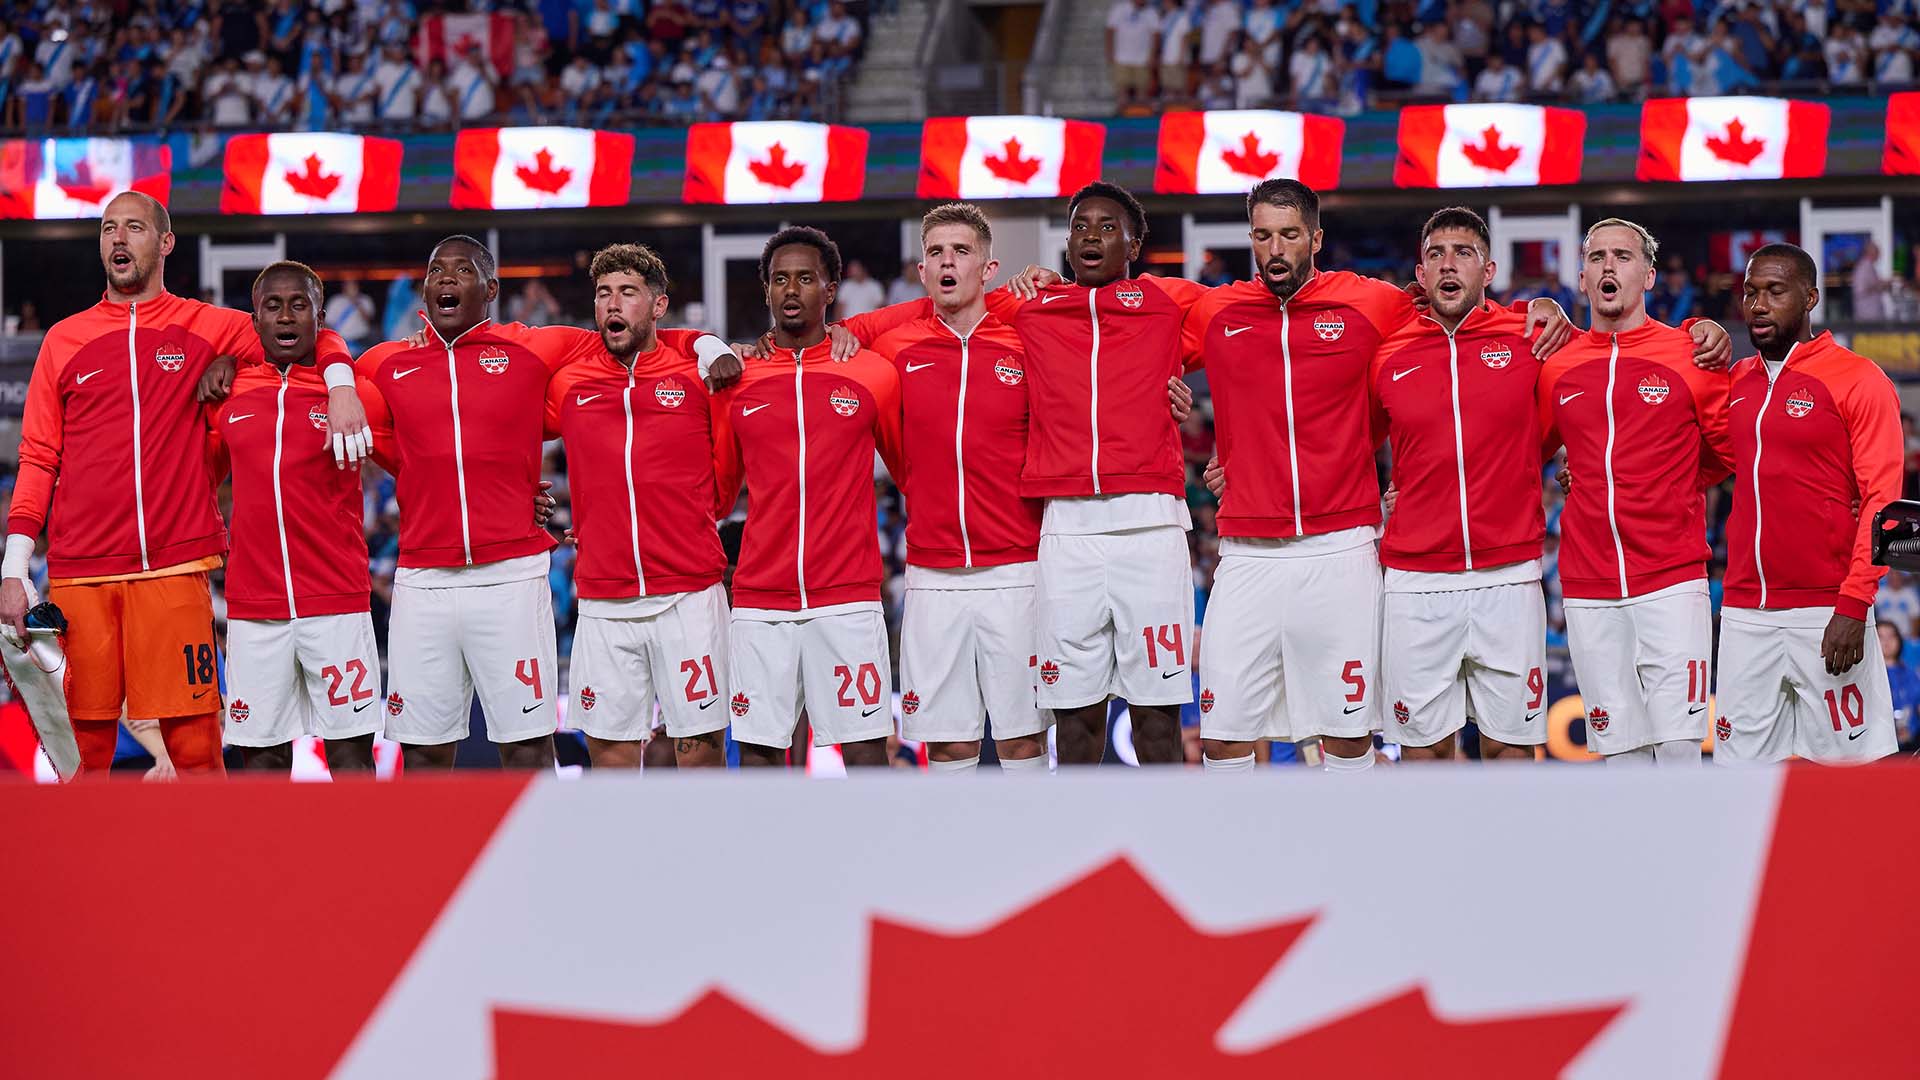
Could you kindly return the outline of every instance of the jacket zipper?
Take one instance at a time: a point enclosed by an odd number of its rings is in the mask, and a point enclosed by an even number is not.
[[[288,386],[288,374],[284,370],[280,375],[280,385],[276,397],[276,415],[272,472],[272,489],[276,514],[276,521],[288,610],[288,619],[298,618],[285,521],[281,469],[282,471],[285,414],[285,398]]]
[[[1617,432],[1614,395],[1616,386],[1618,352],[1618,333],[1611,336],[1611,345],[1605,403],[1607,422],[1607,438],[1605,446],[1604,467],[1607,496],[1607,513],[1610,530],[1615,549],[1621,600],[1628,597],[1627,569],[1623,545],[1617,521],[1614,467],[1614,450]]]
[[[459,340],[485,324],[485,320],[449,341],[443,342],[447,358],[449,381],[450,404],[456,468],[456,484],[459,499],[464,562],[468,566],[473,565],[470,519],[464,469],[463,433],[459,408],[458,382],[455,349]]]
[[[798,474],[799,482],[798,527],[796,531],[796,570],[801,610],[809,607],[804,568],[807,507],[807,443],[802,392],[803,376],[802,360],[804,349],[794,349],[794,397],[798,438]]]
[[[1291,377],[1290,316],[1287,304],[1282,303],[1280,307],[1282,316],[1281,335],[1284,395],[1294,522],[1296,538],[1304,535],[1296,436],[1294,404]]]
[[[136,350],[137,302],[130,302],[128,306],[129,323],[127,340],[133,423],[133,474],[136,509],[136,523],[141,555],[141,567],[143,572],[151,570],[144,511],[143,466],[143,438],[139,380]]]
[[[634,430],[634,416],[631,404],[631,398],[635,383],[634,372],[629,367],[626,387],[623,393],[623,403],[625,411],[625,448],[623,460],[630,513],[630,534],[635,571],[639,586],[638,596],[647,596],[647,590],[641,553],[638,519],[637,499],[633,468]]]
[[[1463,426],[1461,421],[1457,342],[1456,333],[1466,320],[1462,319],[1459,325],[1450,330],[1428,315],[1429,320],[1440,326],[1447,338],[1449,350],[1449,367],[1451,402],[1456,456],[1456,470],[1459,493],[1459,509],[1466,571],[1474,570],[1473,555],[1468,511],[1467,480],[1465,464]]]
[[[961,346],[961,361],[958,396],[955,415],[954,453],[956,471],[956,496],[959,528],[963,551],[963,565],[969,568],[973,567],[969,532],[966,520],[966,479],[964,470],[963,447],[966,397],[969,377],[971,328],[964,336],[948,326],[943,318],[940,323],[957,337]]]
[[[1093,494],[1097,496],[1102,494],[1099,471],[1099,456],[1100,434],[1098,415],[1099,392],[1098,391],[1100,342],[1100,329],[1097,312],[1097,289],[1089,289],[1087,294],[1091,331],[1090,365],[1089,369],[1091,450],[1090,463],[1093,485]]]
[[[1763,448],[1762,422],[1766,414],[1777,379],[1776,374],[1767,367],[1764,357],[1759,361],[1767,380],[1767,388],[1761,405],[1757,413],[1754,426],[1755,452],[1752,471],[1753,483],[1754,523],[1754,552],[1756,573],[1760,584],[1760,609],[1767,608],[1768,591],[1761,546],[1763,518],[1760,491],[1760,466]],[[1797,342],[1789,348],[1780,366],[1780,372],[1784,373],[1785,368],[1797,346]]]

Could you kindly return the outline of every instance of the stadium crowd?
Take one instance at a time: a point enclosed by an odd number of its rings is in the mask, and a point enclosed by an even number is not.
[[[1573,103],[1636,101],[1655,96],[1707,96],[1773,89],[1822,93],[1884,92],[1914,84],[1920,53],[1915,0],[1834,0],[1814,6],[1767,0],[1359,0],[1114,0],[1107,21],[1109,63],[1120,109],[1289,107],[1308,111],[1350,114],[1405,100]]]
[[[683,124],[708,120],[814,119],[829,108],[864,44],[864,5],[841,0],[512,0],[417,4],[410,0],[275,0],[265,3],[146,0],[114,3],[65,0],[19,0],[0,6],[0,129],[30,133],[80,133],[221,129],[392,131],[445,129],[478,124]],[[512,25],[511,70],[502,70],[476,41],[457,40],[439,56],[418,46],[425,19],[463,9],[496,14],[495,26]]]

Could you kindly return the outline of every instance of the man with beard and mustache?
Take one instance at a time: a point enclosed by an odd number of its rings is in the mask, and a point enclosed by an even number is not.
[[[727,562],[716,531],[716,505],[715,452],[733,450],[724,412],[700,378],[696,356],[666,342],[656,324],[669,307],[668,276],[660,257],[642,244],[614,244],[595,253],[590,265],[600,350],[557,372],[546,389],[546,429],[565,440],[573,535],[580,551],[574,574],[580,614],[571,661],[572,722],[585,734],[593,767],[639,767],[658,704],[678,767],[725,767],[728,609],[722,578]]]
[[[1736,499],[1728,526],[1728,564],[1721,626],[1716,761],[1779,761],[1792,755],[1832,763],[1865,761],[1895,752],[1897,746],[1888,676],[1873,630],[1874,602],[1883,568],[1872,564],[1870,535],[1876,513],[1900,495],[1903,451],[1898,393],[1878,365],[1811,331],[1810,314],[1819,301],[1817,268],[1807,252],[1791,244],[1768,244],[1750,256],[1743,284],[1742,309],[1756,353],[1733,366],[1728,405]]]
[[[174,296],[164,289],[164,261],[176,244],[166,209],[148,195],[127,191],[108,203],[100,223],[99,248],[108,288],[99,304],[57,323],[44,338],[29,384],[4,560],[0,560],[0,631],[16,642],[25,637],[24,616],[35,601],[27,570],[41,527],[49,531],[50,598],[68,618],[69,713],[84,770],[104,774],[111,764],[121,718],[158,719],[169,756],[179,772],[222,772],[220,700],[208,576],[227,546],[207,467],[207,413],[196,399],[196,383],[226,355],[261,364],[261,344],[248,314]],[[364,423],[342,341],[326,332],[318,344],[332,386],[331,419],[354,431],[355,457]]]
[[[1707,727],[1712,626],[1706,567],[1705,488],[1725,478],[1733,458],[1726,413],[1727,376],[1695,366],[1690,333],[1648,318],[1644,300],[1656,277],[1657,242],[1644,227],[1611,217],[1592,225],[1584,239],[1581,287],[1592,305],[1593,326],[1547,360],[1536,392],[1549,455],[1564,442],[1572,481],[1561,521],[1560,572],[1573,665],[1587,713],[1587,747],[1611,761],[1697,766]]]

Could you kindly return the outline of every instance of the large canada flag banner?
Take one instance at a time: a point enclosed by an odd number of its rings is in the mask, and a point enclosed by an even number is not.
[[[170,191],[171,150],[164,144],[117,138],[47,139],[0,141],[0,219],[64,219],[98,217],[112,197],[129,190],[146,193],[166,205]]]
[[[275,133],[237,136],[227,141],[220,211],[241,214],[296,214],[394,210],[397,203],[403,145],[397,140],[331,133]]]
[[[1250,110],[1219,110],[1168,114],[1161,119],[1154,191],[1169,194],[1220,194],[1243,193],[1264,180],[1279,177],[1296,179],[1321,192],[1339,186],[1345,121],[1337,118],[1280,111]]]
[[[631,135],[564,127],[462,129],[456,140],[453,183],[450,204],[455,209],[530,209],[622,205],[629,200],[635,140]]]
[[[1920,175],[1920,92],[1891,94],[1888,104],[1883,162],[1883,172],[1889,175]]]
[[[929,119],[923,126],[922,160],[916,194],[922,198],[953,198],[972,199],[1067,196],[1100,176],[1105,127],[1098,123],[1031,116],[976,116]]]
[[[1714,181],[1819,177],[1825,173],[1830,110],[1825,104],[1764,97],[1736,96],[1656,99],[1647,101],[1642,108],[1641,149],[1635,176],[1641,181]]]
[[[465,52],[472,50],[487,58],[502,77],[510,75],[513,69],[516,30],[514,17],[506,14],[459,14],[429,14],[421,22],[414,44],[417,62],[423,70],[433,60],[438,59],[450,66]]]
[[[1586,116],[1577,110],[1512,104],[1462,104],[1406,107],[1401,109],[1394,183],[1402,188],[1464,188],[1572,184],[1580,181]]]
[[[697,123],[688,130],[683,201],[690,203],[760,204],[774,203],[855,201],[863,195],[869,134],[860,128],[796,122]]]

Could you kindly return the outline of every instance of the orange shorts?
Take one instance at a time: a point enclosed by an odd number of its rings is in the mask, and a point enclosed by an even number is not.
[[[78,721],[119,720],[123,714],[130,719],[161,719],[192,716],[218,710],[221,705],[215,651],[209,579],[205,571],[145,579],[78,585],[53,585],[49,598],[61,608],[70,626],[64,643],[69,665],[69,716]]]

